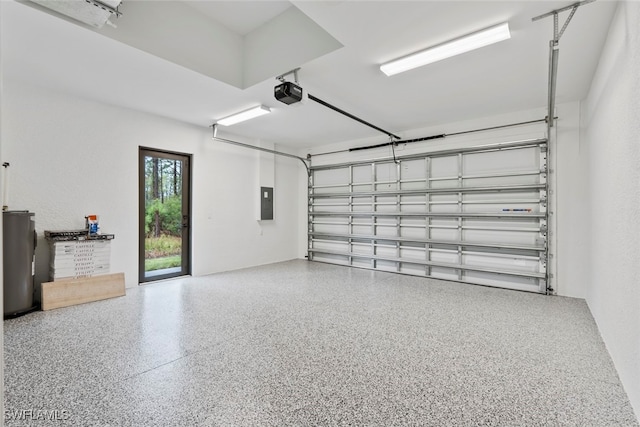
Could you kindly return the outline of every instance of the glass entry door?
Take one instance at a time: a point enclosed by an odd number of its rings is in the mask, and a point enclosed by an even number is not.
[[[139,283],[191,274],[190,272],[190,156],[185,154],[161,151],[140,147],[139,162],[139,192],[140,196],[139,207],[139,228],[140,232],[139,247]]]

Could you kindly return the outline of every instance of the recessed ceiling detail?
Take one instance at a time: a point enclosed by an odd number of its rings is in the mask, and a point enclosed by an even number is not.
[[[250,87],[266,79],[274,77],[286,70],[293,69],[313,60],[343,47],[336,39],[297,8],[292,6],[280,15],[248,34],[244,38],[244,87]]]
[[[213,1],[193,0],[182,0],[187,4],[239,35],[244,36],[258,28],[282,13],[293,6],[288,0],[253,1],[249,0],[217,0]]]
[[[101,34],[171,62],[241,89],[245,89],[277,75],[284,69],[294,68],[342,47],[338,41],[289,2],[279,1],[270,7],[260,5],[266,16],[277,15],[269,19],[255,14],[248,15],[248,22],[243,26],[237,19],[231,25],[212,18],[216,10],[226,10],[221,19],[235,9],[246,9],[248,4],[265,2],[221,2],[220,6],[210,2],[172,1],[126,1],[121,7],[122,14],[117,21],[117,27],[102,27],[86,20],[79,20],[90,25],[86,27]],[[62,7],[68,4],[84,6],[84,9],[100,9],[82,1],[53,1]],[[210,7],[205,14],[202,7]],[[102,20],[103,25],[108,16]]]

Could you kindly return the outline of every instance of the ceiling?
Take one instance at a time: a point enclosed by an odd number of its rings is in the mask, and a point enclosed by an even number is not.
[[[279,1],[275,0],[271,1],[220,1],[184,0],[185,3],[194,8],[208,17],[220,23],[232,31],[240,35],[245,36],[262,25],[268,22],[292,6],[289,1]]]
[[[270,107],[274,113],[220,130],[223,135],[255,138],[297,148],[308,148],[336,142],[379,136],[384,143],[388,137],[309,100],[288,106],[273,99],[274,77],[298,66],[300,85],[309,93],[395,134],[418,128],[545,106],[548,81],[548,44],[553,32],[552,18],[532,22],[530,18],[573,3],[569,1],[151,1],[140,2],[128,0],[120,7],[123,17],[112,20],[119,28],[93,29],[64,20],[18,2],[0,1],[3,85],[12,80],[25,81],[100,102],[163,116],[206,128],[218,119],[261,103]],[[617,3],[601,0],[580,7],[561,39],[557,95],[557,103],[581,100],[586,96]],[[512,39],[389,78],[377,66],[391,59],[508,20],[512,34]],[[148,41],[153,34],[172,38]],[[560,25],[569,13],[560,14]]]

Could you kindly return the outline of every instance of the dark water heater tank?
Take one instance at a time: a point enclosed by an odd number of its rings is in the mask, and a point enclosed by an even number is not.
[[[4,300],[4,317],[12,316],[31,311],[34,307],[34,277],[35,267],[34,260],[37,235],[35,229],[34,214],[27,211],[3,211],[3,260],[4,266],[3,270],[4,290],[3,294]]]

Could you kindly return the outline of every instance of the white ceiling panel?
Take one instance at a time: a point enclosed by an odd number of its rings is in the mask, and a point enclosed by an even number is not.
[[[241,21],[247,17],[244,29],[228,17],[223,25],[238,36],[234,40],[244,46],[247,36],[293,6],[344,47],[300,61],[300,85],[308,92],[378,126],[400,135],[410,129],[546,106],[548,45],[553,29],[551,18],[532,23],[531,17],[571,4],[566,1],[331,1],[256,2],[250,13],[241,11],[250,4],[244,4],[234,12],[231,2],[201,1],[190,7],[217,26],[221,8]],[[288,106],[274,99],[275,74],[285,72],[275,57],[268,71],[265,65],[254,65],[264,72],[264,80],[246,89],[203,74],[186,63],[176,63],[16,2],[2,1],[2,71],[6,80],[19,79],[113,105],[139,110],[206,127],[217,119],[258,104],[273,108],[274,114],[226,128],[225,132],[302,148],[379,135],[384,142],[386,136],[312,102]],[[580,100],[586,96],[616,6],[616,2],[600,0],[578,9],[561,40],[557,96],[558,103]],[[380,64],[394,58],[504,21],[511,23],[512,39],[392,77],[385,76],[378,68]],[[247,60],[223,54],[207,58],[223,65],[246,66]],[[302,49],[314,43],[291,31],[289,45]],[[196,39],[182,48],[210,54]],[[178,19],[170,25],[185,32],[189,32],[189,24]],[[235,71],[227,79],[243,79]],[[127,1],[120,8],[125,20]],[[569,13],[560,15],[561,24]],[[265,12],[256,3],[265,3]]]
[[[203,14],[215,20],[237,34],[241,35],[245,35],[253,31],[278,16],[293,5],[287,1],[220,1],[184,0],[185,3],[194,8]]]

